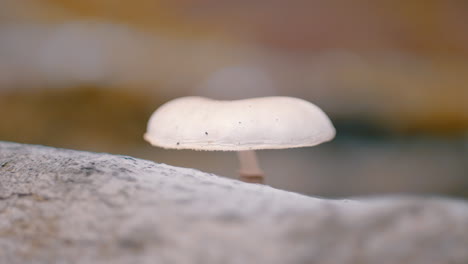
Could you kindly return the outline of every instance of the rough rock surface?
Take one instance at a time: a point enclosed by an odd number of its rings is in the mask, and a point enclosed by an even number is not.
[[[396,197],[348,200],[328,200],[304,196],[260,185],[248,184],[189,169],[179,168],[124,156],[84,152],[4,142],[0,142],[0,263],[219,263],[377,263],[381,264],[410,263],[415,264],[468,263],[468,203],[464,201],[436,198]]]

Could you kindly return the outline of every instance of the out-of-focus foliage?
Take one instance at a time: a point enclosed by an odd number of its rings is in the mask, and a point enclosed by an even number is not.
[[[0,105],[4,116],[7,122],[0,122],[0,138],[20,142],[35,142],[47,145],[52,145],[80,149],[106,149],[110,151],[118,151],[124,148],[130,148],[134,145],[143,145],[142,135],[145,131],[145,124],[150,114],[154,109],[156,105],[161,103],[138,93],[115,89],[111,91],[94,87],[76,87],[67,90],[59,89],[52,89],[29,91],[21,91],[0,96]]]
[[[198,89],[214,71],[231,66],[257,66],[270,74],[275,87],[262,92],[294,95],[310,98],[320,98],[337,117],[363,114],[392,130],[400,132],[424,132],[449,135],[464,133],[468,130],[468,59],[468,5],[462,1],[445,1],[439,0],[413,1],[305,1],[301,0],[285,1],[269,0],[239,1],[223,0],[219,1],[203,0],[180,1],[158,0],[117,1],[105,0],[6,0],[0,13],[2,24],[11,26],[16,23],[48,24],[52,29],[41,34],[53,35],[43,43],[56,46],[58,54],[69,52],[74,54],[87,53],[98,57],[81,67],[89,68],[92,63],[109,64],[103,78],[125,81],[130,78],[132,86],[157,87],[171,97],[176,94],[199,93]],[[72,32],[82,49],[59,46],[70,43],[56,41],[65,37],[59,32]],[[72,26],[53,29],[61,24],[81,21],[96,21],[86,26]],[[100,62],[100,56],[108,48],[114,51]],[[102,28],[102,22],[126,26],[122,28],[109,26]],[[31,37],[17,40],[34,43]],[[59,63],[73,64],[73,58],[68,61],[64,59]],[[223,94],[220,86],[215,94]],[[246,97],[258,94],[245,92]],[[95,68],[95,76],[102,69]],[[83,72],[78,70],[70,68],[71,72]],[[19,84],[25,79],[18,76]],[[247,47],[238,43],[250,43]],[[33,30],[45,31],[39,27]],[[252,90],[248,84],[246,90]]]
[[[61,23],[72,20],[91,19],[126,24],[157,33],[172,34],[179,33],[188,36],[198,36],[209,33],[236,35],[283,49],[317,51],[338,48],[343,48],[366,52],[384,51],[388,49],[402,50],[415,54],[468,56],[468,30],[466,26],[468,22],[468,5],[465,1],[445,0],[429,0],[425,1],[413,0],[386,0],[378,1],[362,0],[348,1],[344,0],[324,1],[315,1],[293,0],[289,1],[269,0],[236,1],[230,0],[183,0],[177,1],[157,0],[116,1],[110,0],[5,0],[0,14],[3,21],[24,21]]]

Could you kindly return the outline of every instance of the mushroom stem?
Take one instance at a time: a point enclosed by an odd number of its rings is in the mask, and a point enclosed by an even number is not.
[[[254,150],[248,150],[246,151],[238,151],[237,153],[240,165],[240,169],[239,171],[241,181],[252,183],[264,183],[264,174],[258,163],[256,154]]]

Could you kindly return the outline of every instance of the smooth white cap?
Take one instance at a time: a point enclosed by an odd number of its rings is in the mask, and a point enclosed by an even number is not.
[[[267,97],[230,101],[222,101],[199,97],[183,97],[165,103],[152,114],[144,138],[154,146],[172,149],[183,149],[233,151],[268,149],[278,149],[314,146],[333,139],[335,135],[335,129],[326,114],[319,108],[313,104],[302,99],[289,97]]]

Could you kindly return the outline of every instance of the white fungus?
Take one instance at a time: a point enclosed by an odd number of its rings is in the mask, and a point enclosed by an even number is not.
[[[332,139],[335,135],[335,129],[326,114],[319,108],[313,104],[301,99],[289,97],[267,97],[230,101],[222,101],[199,97],[183,97],[166,103],[154,112],[149,121],[147,131],[144,138],[155,146],[172,149],[186,149],[216,151],[237,151],[240,163],[240,176],[243,181],[255,183],[263,183],[264,175],[258,163],[255,150],[264,149],[278,149],[314,146]]]
[[[256,98],[232,101],[219,101],[201,97],[183,97],[171,101],[163,105],[153,113],[149,121],[147,131],[144,138],[155,146],[173,149],[213,150],[222,151],[234,151],[268,149],[279,149],[312,146],[331,140],[335,135],[335,129],[326,114],[319,108],[313,104],[301,99],[289,97],[270,97]]]

